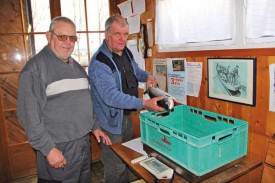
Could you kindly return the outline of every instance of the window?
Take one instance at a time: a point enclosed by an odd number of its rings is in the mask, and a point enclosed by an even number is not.
[[[159,51],[163,52],[168,51],[181,51],[204,50],[234,49],[251,48],[256,48],[275,47],[275,22],[273,21],[275,17],[275,0],[191,0],[156,0],[156,29],[155,40],[159,47]]]
[[[28,14],[28,19],[29,23],[28,30],[29,33],[33,33],[31,37],[30,36],[31,48],[31,55],[33,55],[37,53],[42,50],[45,45],[47,44],[47,40],[45,35],[44,33],[49,30],[49,26],[51,21],[50,14],[50,8],[49,1],[41,0],[29,0],[31,1],[26,1],[31,5],[26,7],[31,7],[31,9],[27,12]]]
[[[247,43],[251,43],[254,44],[256,43],[275,42],[275,21],[274,23],[275,15],[275,1],[273,0],[247,0],[246,17],[246,39]]]
[[[104,25],[106,20],[109,16],[109,0],[60,0],[61,15],[70,18],[76,24],[78,40],[75,45],[74,51],[71,56],[83,66],[87,66],[90,59],[93,54],[98,48],[102,42],[104,38]],[[45,32],[48,31],[51,19],[50,11],[51,7],[50,8],[49,0],[28,0],[28,17],[30,38],[30,42],[32,49],[32,56],[39,52],[47,43]]]
[[[75,49],[72,55],[72,57],[78,61],[82,65],[88,65],[90,58],[97,49],[102,42],[104,38],[103,32],[105,28],[104,25],[106,20],[109,16],[109,0],[86,0],[86,8],[84,0],[61,0],[61,12],[62,16],[68,17],[74,21],[76,25],[78,32],[77,37],[78,35],[79,41],[75,44]],[[87,18],[85,15],[85,11],[87,11]]]

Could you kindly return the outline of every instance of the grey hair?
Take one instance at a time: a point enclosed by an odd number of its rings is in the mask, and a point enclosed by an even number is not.
[[[50,33],[51,32],[55,29],[56,24],[58,24],[60,22],[68,23],[72,25],[73,25],[73,26],[76,30],[76,26],[74,22],[70,19],[66,17],[62,16],[57,16],[59,17],[54,17],[56,18],[52,19],[49,29]]]
[[[105,23],[105,31],[109,31],[110,30],[113,23],[116,23],[123,27],[126,26],[128,26],[128,24],[127,20],[120,15],[113,15],[107,19]]]

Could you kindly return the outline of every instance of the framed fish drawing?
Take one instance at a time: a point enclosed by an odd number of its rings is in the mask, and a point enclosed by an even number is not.
[[[208,97],[211,98],[238,103],[246,105],[255,106],[256,104],[256,58],[207,58],[208,80]]]

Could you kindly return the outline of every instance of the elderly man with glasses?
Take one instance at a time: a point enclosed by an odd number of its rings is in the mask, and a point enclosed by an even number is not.
[[[65,17],[57,17],[50,23],[50,28],[46,35],[48,43],[41,51],[29,61],[23,69],[19,77],[18,100],[18,116],[27,134],[30,143],[37,153],[37,170],[38,182],[80,182],[85,183],[90,182],[90,165],[91,161],[90,154],[90,132],[93,132],[96,138],[100,143],[100,136],[103,144],[110,145],[111,141],[100,128],[98,119],[93,113],[92,100],[90,94],[87,74],[81,66],[71,57],[75,44],[77,40],[75,24],[69,19]]]
[[[148,72],[139,68],[131,52],[126,46],[129,30],[129,26],[126,19],[119,15],[113,15],[106,20],[105,25],[105,38],[102,44],[92,58],[88,69],[90,80],[91,90],[94,102],[94,110],[99,119],[102,130],[110,137],[112,144],[127,141],[133,138],[133,125],[130,113],[143,108],[154,111],[162,111],[165,110],[157,105],[157,101],[162,99],[164,97],[156,97],[146,101],[138,97],[138,82],[146,82],[147,87],[157,85],[156,79]],[[100,144],[102,152],[101,155],[102,161],[104,165],[104,177],[106,183],[129,183],[129,171],[127,167],[117,155],[112,151],[108,145],[101,143]]]

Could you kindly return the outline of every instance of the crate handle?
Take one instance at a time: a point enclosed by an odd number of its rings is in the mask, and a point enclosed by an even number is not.
[[[166,110],[162,112],[155,112],[151,113],[151,116],[158,118],[160,118],[164,117],[169,116],[171,111],[168,111]]]
[[[214,122],[218,121],[217,120],[216,118],[211,116],[205,115],[204,114],[204,118],[209,121]]]
[[[158,131],[164,135],[166,135],[170,136],[170,132],[168,130],[161,128],[159,128]]]
[[[231,134],[233,133],[229,134],[219,138],[218,141],[218,143],[223,143],[231,139],[232,139],[233,135]]]

